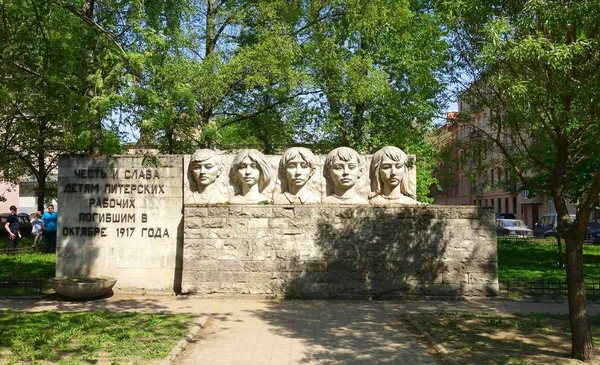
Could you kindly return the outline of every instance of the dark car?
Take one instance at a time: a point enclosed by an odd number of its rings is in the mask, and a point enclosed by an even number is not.
[[[587,227],[588,231],[587,236],[585,240],[586,243],[590,243],[595,245],[599,245],[600,243],[600,223],[596,222],[588,222]]]
[[[525,223],[521,220],[511,219],[498,219],[496,222],[496,231],[498,236],[506,236],[516,238],[533,238],[533,231],[526,227]]]
[[[496,219],[517,219],[515,215],[516,214],[510,213],[496,213]]]
[[[533,229],[535,238],[557,237],[558,233],[557,232],[557,214],[548,214],[550,215],[545,215],[540,219],[539,223],[536,224]],[[573,222],[576,218],[575,214],[568,214]]]
[[[22,236],[26,236],[31,235],[32,227],[30,221],[29,214],[25,213],[19,213],[17,214],[19,221],[20,226],[19,230]],[[7,218],[10,213],[0,213],[0,225],[1,223],[0,232],[0,237],[8,236],[8,233],[5,228],[5,225],[7,221]]]

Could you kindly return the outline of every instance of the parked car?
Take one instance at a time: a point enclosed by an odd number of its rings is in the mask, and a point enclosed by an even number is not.
[[[600,243],[600,223],[589,221],[587,225],[588,231],[587,236],[585,241],[586,243],[590,243],[595,245],[599,245]]]
[[[498,236],[506,236],[516,238],[533,238],[533,231],[526,227],[525,223],[521,220],[511,219],[496,219],[496,231]]]
[[[557,214],[551,214],[547,215],[544,215],[537,224],[533,228],[535,238],[557,237],[558,233],[557,232]],[[576,218],[575,214],[568,214],[573,222]]]
[[[32,227],[30,221],[29,214],[25,213],[18,213],[19,222],[20,226],[19,230],[22,236],[27,236],[31,235]],[[0,237],[8,236],[8,233],[4,227],[7,221],[7,218],[10,213],[0,213]]]
[[[496,219],[517,219],[515,215],[516,214],[510,213],[496,213]]]

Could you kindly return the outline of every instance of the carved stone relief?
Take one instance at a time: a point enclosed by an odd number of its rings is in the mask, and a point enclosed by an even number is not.
[[[266,158],[260,151],[253,149],[243,149],[238,152],[234,158],[230,171],[230,180],[235,190],[235,194],[230,203],[239,204],[254,204],[266,202],[270,203],[272,199],[262,193],[271,182],[273,176],[271,167]]]
[[[376,152],[373,156],[359,154],[349,147],[340,147],[331,151],[326,155],[314,155],[309,149],[302,147],[291,147],[280,156],[264,155],[256,149],[242,149],[236,155],[204,149],[196,151],[193,155],[183,157],[188,170],[187,179],[184,183],[184,204],[201,205],[226,204],[272,204],[290,205],[313,204],[369,204],[377,205],[400,204],[421,204],[416,199],[416,182],[415,161],[413,156],[408,156],[397,147],[387,146]]]
[[[217,180],[221,175],[224,169],[220,156],[213,150],[206,149],[202,149],[195,152],[190,159],[189,170],[193,179],[189,189],[194,193],[192,196],[195,203],[200,204],[215,204],[224,203],[228,201],[226,189],[220,189]]]
[[[376,205],[401,204],[420,204],[416,199],[416,185],[414,181],[409,178],[409,170],[414,169],[414,161],[407,156],[401,149],[391,146],[386,146],[379,150],[373,155],[370,166],[370,177],[372,194],[370,199],[370,203]]]
[[[274,197],[274,204],[311,204],[320,203],[320,197],[311,191],[308,183],[315,173],[316,169],[315,161],[315,157],[309,149],[302,147],[292,147],[285,152],[280,160],[279,169],[279,176],[281,183],[281,192]]]
[[[328,153],[325,162],[325,175],[332,186],[332,191],[323,201],[324,203],[337,204],[367,204],[368,200],[360,195],[355,188],[358,181],[362,176],[364,172],[363,162],[359,154],[353,149],[346,147],[338,147]]]

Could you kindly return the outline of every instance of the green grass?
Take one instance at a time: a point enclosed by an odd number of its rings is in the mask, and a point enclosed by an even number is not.
[[[516,314],[512,315],[491,313],[447,312],[423,312],[415,315],[411,318],[432,336],[438,344],[442,345],[448,352],[450,357],[459,364],[525,364],[529,365],[546,364],[579,364],[579,362],[568,358],[571,344],[569,319],[567,314],[562,315],[542,313],[536,314]],[[594,341],[597,342],[600,336],[600,315],[591,315],[590,320]]]
[[[145,364],[164,359],[170,351],[187,333],[192,324],[193,314],[155,314],[96,312],[68,313],[45,312],[31,313],[8,311],[0,311],[0,326],[2,334],[0,338],[0,363],[10,364],[27,361],[34,363],[75,364],[105,363],[118,364]]]
[[[8,244],[8,239],[0,240],[0,250],[3,250],[0,254],[0,279],[39,279],[44,281],[44,285],[43,290],[47,288],[46,280],[55,276],[56,256],[54,253],[35,253],[30,247],[33,241],[33,237],[26,237],[20,240],[19,248],[24,248],[28,250],[24,253],[19,253],[12,255],[4,254],[4,250]],[[2,286],[0,289],[0,296],[11,296],[34,295],[39,295],[39,288],[22,286]]]
[[[534,240],[510,240],[498,238],[498,270],[499,282],[502,284],[507,284],[509,280],[514,280],[523,278],[528,280],[535,279],[555,277],[561,280],[566,280],[566,273],[565,268],[558,267],[558,259],[556,239]],[[584,245],[584,276],[594,278],[600,278],[600,246]],[[563,243],[563,258],[565,248]]]
[[[56,255],[53,253],[41,253],[29,252],[26,253],[11,255],[0,254],[0,272],[4,273],[8,272],[15,273],[19,276],[23,277],[49,279],[55,276],[55,269]]]

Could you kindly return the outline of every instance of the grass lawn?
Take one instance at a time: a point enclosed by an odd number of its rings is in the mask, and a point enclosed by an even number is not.
[[[566,268],[558,268],[558,257],[556,239],[509,240],[498,238],[498,268],[499,282],[505,285],[510,280],[515,280],[520,278],[529,279],[534,279],[554,277],[562,280],[566,280]],[[585,277],[594,278],[600,282],[600,246],[588,245],[587,243],[584,247],[584,273]],[[564,240],[562,249],[564,258]]]
[[[0,311],[0,325],[2,336],[0,336],[0,363],[7,364],[22,362],[37,364],[158,364],[167,356],[172,348],[189,332],[194,316],[189,314],[154,314],[98,312],[66,313],[47,312],[31,313],[8,311]]]
[[[422,313],[412,316],[412,319],[428,332],[438,344],[442,345],[449,352],[449,357],[459,364],[482,364],[486,365],[515,364],[531,365],[544,364],[581,364],[581,362],[569,359],[571,343],[568,315],[536,314],[518,315],[478,314],[463,312],[445,312],[443,313]],[[595,343],[600,335],[600,316],[590,316],[593,336]]]
[[[48,288],[46,280],[55,276],[55,272],[56,254],[44,252],[38,253],[34,252],[30,247],[33,241],[33,237],[24,237],[20,242],[19,248],[25,249],[25,253],[19,253],[12,255],[4,254],[4,250],[8,244],[8,239],[0,240],[0,278],[13,280],[18,279],[28,279],[26,280],[37,279],[43,281],[44,289]],[[39,294],[39,288],[18,286],[7,286],[3,285],[0,289],[0,296],[36,295]]]

